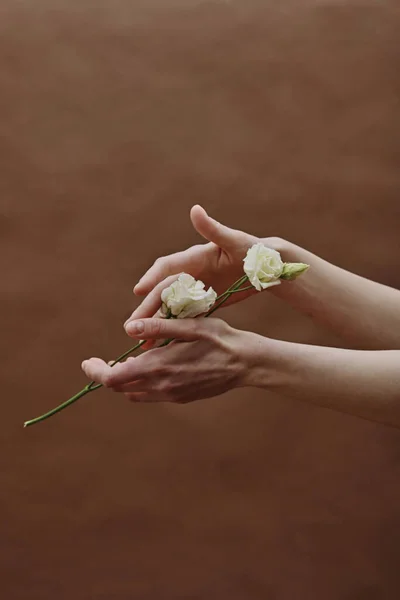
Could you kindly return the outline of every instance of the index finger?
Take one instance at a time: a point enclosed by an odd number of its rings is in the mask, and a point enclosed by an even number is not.
[[[196,261],[197,255],[203,245],[195,245],[186,250],[175,253],[165,257],[158,258],[146,273],[141,278],[134,288],[135,295],[142,296],[147,294],[159,283],[167,277],[176,273],[188,270],[194,276],[193,270],[197,269]]]

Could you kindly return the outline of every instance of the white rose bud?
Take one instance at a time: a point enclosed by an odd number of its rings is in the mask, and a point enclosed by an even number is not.
[[[206,291],[203,281],[194,279],[190,274],[182,273],[172,285],[162,291],[161,297],[162,303],[161,312],[164,317],[170,312],[174,317],[181,318],[193,318],[208,311],[213,305],[217,297],[216,293],[211,287]]]
[[[303,263],[285,263],[282,272],[281,279],[288,280],[293,280],[308,270],[310,265]]]
[[[244,261],[244,270],[251,284],[259,291],[281,283],[279,279],[282,273],[284,265],[279,252],[265,246],[261,242],[252,246],[248,251]]]

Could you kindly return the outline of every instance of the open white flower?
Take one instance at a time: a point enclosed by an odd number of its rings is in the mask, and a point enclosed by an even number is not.
[[[214,304],[218,294],[211,287],[205,291],[205,286],[203,282],[194,278],[190,274],[182,273],[173,284],[163,290],[161,296],[162,303],[161,314],[165,317],[170,310],[172,315],[178,318],[193,318],[208,311]]]
[[[244,270],[251,284],[259,291],[281,283],[279,279],[283,271],[284,264],[281,258],[280,253],[273,249],[266,247],[263,243],[259,242],[251,247],[248,251],[244,260]]]

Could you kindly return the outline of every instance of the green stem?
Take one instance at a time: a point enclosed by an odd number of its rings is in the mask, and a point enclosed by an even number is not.
[[[238,280],[224,293],[219,296],[216,300],[216,303],[219,299],[223,299],[219,303],[214,305],[213,308],[204,316],[208,317],[227,301],[231,294],[237,291],[243,291],[239,289],[241,285],[247,281],[249,277],[245,276]]]
[[[229,295],[236,293],[245,291],[251,289],[255,289],[253,285],[251,285],[244,288],[242,288],[235,290],[230,291],[230,293]]]
[[[93,388],[89,388],[87,385],[86,387],[66,401],[57,407],[42,415],[38,417],[28,421],[24,422],[24,427],[28,427],[32,425],[42,421],[52,416],[58,412],[69,406],[85,395],[93,391]]]
[[[112,367],[113,366],[117,363],[121,361],[133,352],[139,348],[146,343],[146,340],[142,340],[137,344],[133,347],[128,350],[115,359],[110,366]]]
[[[242,285],[248,278],[247,276],[244,276],[240,278],[234,283],[224,292],[221,295],[216,298],[216,302],[220,299],[229,294],[233,291],[237,291],[238,286]]]
[[[48,418],[61,411],[72,404],[85,395],[102,387],[102,384],[98,384],[97,385],[95,381],[91,381],[88,385],[76,394],[63,403],[46,413],[40,416],[28,421],[24,422],[24,427],[28,427],[44,420]],[[146,342],[143,340],[125,352],[112,362],[109,366],[113,367],[116,364],[122,360],[130,354],[142,346]]]

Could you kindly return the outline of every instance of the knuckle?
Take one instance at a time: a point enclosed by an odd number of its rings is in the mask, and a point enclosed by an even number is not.
[[[157,258],[154,263],[154,266],[161,267],[163,267],[166,260],[166,258],[165,256],[161,256]]]
[[[155,387],[163,378],[167,376],[169,372],[168,367],[161,363],[156,359],[150,363],[148,370],[147,370],[141,374],[141,378],[142,378],[151,384],[151,387]],[[153,351],[156,357],[159,349],[155,348]]]
[[[213,319],[197,318],[193,319],[190,325],[190,333],[194,338],[199,340],[204,339],[208,339],[212,338],[215,334],[215,327],[213,323],[212,324]]]
[[[215,329],[212,321],[215,319],[208,319],[197,317],[198,318],[191,319],[191,321],[189,329],[189,333],[195,338],[200,339],[198,340],[205,339],[210,339],[214,334]]]
[[[162,394],[163,395],[168,394],[171,389],[171,385],[169,381],[163,378],[153,383],[152,387],[154,392],[158,394]]]
[[[202,336],[207,328],[203,326],[206,324],[202,323],[203,319],[197,318],[193,318],[191,319],[190,320],[190,326],[188,322],[188,324],[192,334],[200,337]]]
[[[226,334],[227,334],[233,331],[233,329],[226,321],[222,320],[220,320],[220,324],[219,326],[221,330],[222,331]]]
[[[219,334],[228,333],[231,329],[227,322],[222,319],[218,318],[214,318],[214,319],[209,320],[213,322],[212,327],[214,332]]]
[[[156,336],[162,334],[165,328],[164,325],[164,321],[159,318],[155,318],[150,320],[149,325],[149,334],[152,335]]]
[[[282,251],[285,247],[286,245],[286,241],[282,238],[278,236],[272,236],[262,240],[264,244],[268,245],[269,246],[278,251]]]
[[[221,319],[217,317],[213,319],[213,324],[215,328],[221,329],[225,323],[226,322]]]
[[[173,374],[173,369],[170,365],[166,364],[160,364],[156,369],[156,375],[158,378],[158,384],[162,386],[170,383],[170,378]]]
[[[172,391],[172,384],[170,380],[168,379],[162,379],[164,380],[160,380],[157,387],[158,388],[157,391],[167,394]]]
[[[177,396],[175,386],[169,381],[165,381],[160,390],[159,391],[160,394],[166,402],[175,402]]]

